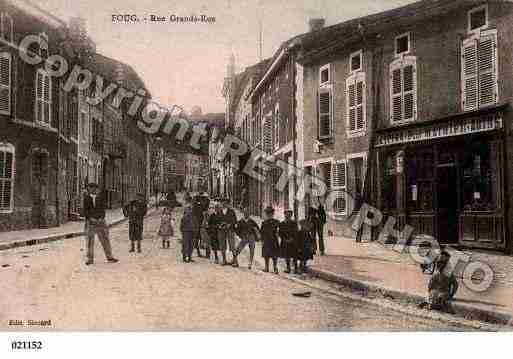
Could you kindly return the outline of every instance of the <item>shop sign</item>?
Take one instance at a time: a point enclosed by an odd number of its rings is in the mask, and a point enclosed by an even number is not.
[[[471,118],[454,120],[440,124],[435,124],[424,127],[411,129],[399,130],[384,134],[377,134],[376,147],[415,142],[463,135],[475,133],[491,131],[502,128],[502,116],[498,114],[475,118]]]

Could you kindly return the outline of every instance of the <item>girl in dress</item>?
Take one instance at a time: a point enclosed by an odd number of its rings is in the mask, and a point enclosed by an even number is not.
[[[169,207],[165,207],[162,213],[161,219],[161,223],[159,229],[158,234],[162,239],[162,248],[170,248],[170,242],[169,238],[174,236],[174,219],[172,216],[172,209]]]

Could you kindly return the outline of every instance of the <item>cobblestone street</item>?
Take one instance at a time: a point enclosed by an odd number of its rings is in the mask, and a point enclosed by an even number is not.
[[[241,258],[241,268],[222,267],[194,257],[196,263],[182,264],[178,243],[173,241],[171,250],[161,249],[156,233],[160,219],[158,215],[147,217],[142,254],[128,254],[127,223],[111,228],[111,237],[115,254],[121,261],[116,264],[106,263],[100,245],[96,243],[96,262],[94,266],[84,266],[84,237],[37,246],[8,250],[0,252],[0,271],[2,279],[0,286],[1,328],[11,330],[215,330],[465,330],[437,321],[414,317],[387,309],[325,293],[285,279],[282,275],[266,274],[257,269],[250,271],[246,268],[246,258]],[[48,328],[9,325],[9,320],[51,320],[52,326]],[[293,297],[292,292],[312,290],[311,298]]]

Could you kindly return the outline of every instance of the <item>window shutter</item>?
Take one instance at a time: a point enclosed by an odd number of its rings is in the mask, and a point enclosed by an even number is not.
[[[352,77],[347,80],[346,84],[347,92],[347,102],[349,125],[349,131],[355,131],[357,127],[356,120],[357,115],[356,112],[356,86],[353,78]]]
[[[12,209],[12,201],[13,179],[13,159],[13,153],[9,151],[0,151],[0,210],[7,211]]]
[[[402,68],[403,76],[403,118],[405,120],[414,120],[416,117],[417,106],[416,101],[417,96],[416,91],[417,91],[416,66],[416,60],[405,59],[403,70]]]
[[[0,56],[0,113],[8,115],[11,113],[11,55],[8,53],[2,53]]]
[[[495,104],[497,100],[498,89],[496,72],[497,68],[497,43],[496,32],[482,32],[478,48],[478,56],[479,90],[479,107]]]
[[[478,106],[478,56],[477,54],[478,42],[475,38],[464,40],[462,48],[462,102],[464,111],[476,110]]]
[[[270,117],[266,117],[264,122],[263,147],[265,152],[270,153],[271,153],[273,147],[272,146],[272,134],[273,136],[272,127],[272,118]]]
[[[331,137],[331,89],[327,90],[319,91],[319,139],[326,139]]]
[[[332,164],[331,191],[334,192],[335,196],[334,204],[333,208],[336,214],[346,214],[346,198],[345,194],[347,178],[346,169],[346,162],[342,160],[331,163]]]
[[[401,63],[397,62],[392,64],[390,70],[390,82],[391,102],[390,109],[391,117],[391,121],[393,122],[402,120],[402,82]]]
[[[390,65],[390,96],[391,100],[390,107],[391,121],[394,122],[414,120],[416,118],[417,106],[417,86],[416,59],[413,57],[406,57],[403,59],[399,59]]]

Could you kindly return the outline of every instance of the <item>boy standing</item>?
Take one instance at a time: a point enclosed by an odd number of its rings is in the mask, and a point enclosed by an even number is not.
[[[262,249],[262,256],[265,261],[265,267],[264,272],[269,272],[269,262],[270,258],[272,258],[274,270],[274,274],[278,274],[277,260],[279,256],[280,248],[278,236],[278,229],[280,222],[273,218],[274,214],[274,209],[269,206],[264,210],[265,218],[261,228],[261,237],[263,242]]]
[[[129,238],[131,245],[129,252],[135,252],[135,243],[137,243],[137,252],[141,254],[141,244],[143,229],[144,222],[144,218],[147,212],[147,205],[143,194],[139,193],[136,199],[127,204],[123,209],[123,215],[129,219]]]
[[[254,260],[255,243],[257,239],[259,231],[259,228],[255,221],[250,218],[249,208],[244,208],[243,213],[243,218],[237,223],[235,227],[235,231],[241,240],[236,250],[234,255],[233,266],[238,268],[238,262],[237,257],[242,251],[246,245],[249,245],[250,253],[250,259],[248,269],[252,270],[253,258]]]

